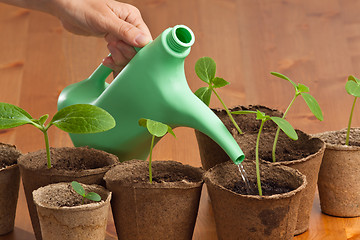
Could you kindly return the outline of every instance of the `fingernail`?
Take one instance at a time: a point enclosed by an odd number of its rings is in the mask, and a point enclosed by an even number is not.
[[[142,33],[140,34],[135,38],[135,42],[142,47],[143,46],[145,46],[149,41],[148,37],[147,37],[143,34]]]

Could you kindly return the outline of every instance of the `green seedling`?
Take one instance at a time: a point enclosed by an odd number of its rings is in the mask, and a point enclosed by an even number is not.
[[[90,192],[86,194],[85,190],[84,189],[81,184],[76,181],[72,181],[71,185],[74,191],[83,197],[82,200],[82,204],[84,204],[84,202],[85,198],[90,200],[93,201],[97,202],[101,201],[101,196],[98,194],[94,192]]]
[[[257,137],[256,146],[255,157],[256,155],[256,169],[257,183],[259,195],[262,196],[261,180],[260,175],[259,151],[259,145],[261,133],[265,122],[269,120],[272,120],[288,137],[294,140],[297,140],[298,138],[297,134],[291,124],[284,119],[279,117],[273,117],[269,116],[264,113],[258,110],[256,111],[235,111],[231,113],[234,114],[256,114],[256,118],[257,120],[261,120],[261,123]]]
[[[353,103],[351,110],[347,129],[346,140],[345,144],[349,146],[349,138],[351,125],[352,121],[353,113],[357,98],[360,97],[360,80],[357,78],[351,75],[348,78],[348,80],[345,86],[347,93],[355,97]]]
[[[34,119],[28,112],[14,105],[0,102],[0,129],[7,129],[16,127],[27,124],[31,124],[43,132],[44,136],[47,156],[47,167],[51,169],[51,159],[48,135],[48,129],[53,125],[66,132],[79,134],[88,133],[96,133],[106,131],[114,127],[115,125],[115,120],[108,112],[98,107],[87,104],[77,104],[66,107],[57,112],[48,124],[44,125],[50,115],[47,114],[42,116],[38,119]]]
[[[176,137],[171,127],[165,124],[153,120],[141,118],[138,122],[140,126],[147,128],[147,129],[152,136],[149,157],[149,180],[151,184],[152,182],[152,165],[151,167],[152,161],[152,152],[154,145],[155,137],[162,137],[167,133],[169,133],[175,137]]]
[[[208,106],[209,106],[212,92],[213,92],[219,100],[236,129],[241,134],[243,133],[234,119],[229,110],[215,89],[223,87],[230,83],[219,77],[215,77],[216,69],[216,63],[212,58],[208,57],[202,57],[196,62],[195,67],[195,71],[198,77],[203,81],[208,84],[208,86],[199,88],[194,94]]]
[[[295,100],[298,96],[302,96],[302,97],[306,103],[310,110],[318,120],[323,121],[323,115],[320,107],[318,103],[314,97],[308,93],[310,89],[306,86],[302,84],[296,84],[289,78],[282,74],[275,72],[271,72],[271,74],[275,76],[283,79],[288,81],[292,84],[295,89],[295,95],[284,113],[282,117],[284,120],[290,108],[293,104]],[[276,162],[276,147],[280,131],[280,128],[278,127],[275,135],[274,144],[273,142],[272,156],[273,162]]]

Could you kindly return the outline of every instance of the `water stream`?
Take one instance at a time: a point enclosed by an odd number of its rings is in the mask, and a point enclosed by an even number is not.
[[[245,170],[242,164],[240,163],[238,166],[239,171],[242,178],[243,179],[247,194],[249,194],[250,195],[252,191],[251,192],[251,187],[249,181]]]

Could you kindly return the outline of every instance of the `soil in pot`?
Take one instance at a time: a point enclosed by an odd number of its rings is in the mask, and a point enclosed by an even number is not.
[[[19,190],[20,176],[19,168],[17,164],[17,160],[22,154],[17,150],[15,146],[2,143],[0,143],[0,235],[6,234],[14,230],[14,223]]]
[[[201,160],[203,168],[207,170],[219,163],[225,162],[230,160],[226,153],[222,149],[219,145],[206,135],[195,129],[195,134],[197,139]],[[235,115],[234,113],[233,117],[236,122],[244,133],[257,133],[260,126],[260,121],[256,120],[255,114],[245,114]],[[264,106],[256,105],[252,105],[248,106],[237,106],[228,110],[232,111],[249,110],[254,111],[258,110],[272,116],[276,116],[281,117],[282,113],[274,109],[268,108]],[[214,113],[218,116],[230,132],[235,136],[239,135],[239,134],[233,125],[225,110],[217,109],[212,109]],[[263,131],[267,131],[276,130],[276,125],[272,121],[268,121],[264,123]],[[244,147],[240,145],[240,146],[244,152]]]
[[[241,178],[237,166],[230,162],[226,162],[217,165],[206,172],[204,176],[213,208],[218,238],[222,240],[242,239],[245,235],[247,239],[292,239],[295,231],[298,208],[301,197],[301,192],[306,186],[306,177],[297,170],[284,166],[277,166],[265,163],[260,164],[262,184],[270,186],[276,183],[278,190],[274,190],[275,194],[267,196],[240,194],[233,191],[234,186],[238,186]],[[257,192],[256,183],[255,162],[247,160],[243,165],[248,176],[249,181],[253,187],[253,191]],[[276,193],[287,189],[291,191],[284,193]]]
[[[52,183],[76,181],[87,184],[92,184],[105,185],[103,178],[104,174],[114,165],[118,163],[117,157],[111,154],[98,150],[84,147],[76,148],[65,147],[63,148],[51,148],[52,168],[48,170],[46,163],[46,153],[44,149],[36,152],[32,152],[22,156],[19,159],[19,165],[28,206],[29,211],[36,238],[38,240],[42,239],[39,222],[36,210],[32,197],[32,191],[41,187]]]
[[[307,230],[309,226],[309,221],[315,195],[318,175],[322,159],[325,149],[325,143],[318,138],[313,138],[307,134],[297,129],[297,132],[299,139],[295,141],[290,139],[282,132],[280,132],[276,153],[276,163],[272,163],[272,148],[275,135],[275,131],[266,131],[262,133],[260,141],[259,154],[260,158],[275,165],[285,165],[297,169],[307,177],[308,184],[302,194],[302,198],[300,204],[296,230],[295,235],[301,234]],[[255,159],[255,148],[257,133],[247,134],[235,136],[236,140],[243,149],[246,157],[251,159]]]
[[[172,161],[155,161],[152,163],[153,175],[153,183],[149,183],[149,175],[148,162],[140,160],[132,160],[120,164],[108,171],[104,177],[107,188],[113,192],[112,207],[113,215],[117,233],[119,239],[133,240],[160,239],[191,239],[193,234],[194,227],[197,215],[203,181],[202,176],[203,171],[199,168],[193,167]]]
[[[98,185],[83,185],[86,193],[91,192],[95,192],[99,194],[102,200],[99,202],[93,202],[87,199],[82,203],[82,197],[73,190],[70,183],[58,183],[45,186],[38,189],[33,192],[33,196],[39,217],[42,235],[43,239],[62,240],[74,240],[83,239],[94,240],[105,239],[108,216],[110,204],[111,194],[108,190]]]
[[[345,146],[346,129],[322,133],[315,135],[326,141],[326,148],[319,174],[318,185],[321,209],[323,213],[334,216],[343,217],[356,217],[360,216],[360,185],[359,181],[360,177],[360,129],[358,128],[351,129],[349,142],[350,146]]]

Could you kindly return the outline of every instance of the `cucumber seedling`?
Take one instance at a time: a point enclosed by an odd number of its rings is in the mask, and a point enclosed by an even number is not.
[[[246,111],[235,111],[231,113],[234,114],[256,114],[256,118],[257,120],[261,120],[261,123],[257,137],[256,144],[255,156],[256,164],[256,174],[259,196],[262,196],[261,179],[260,172],[259,151],[259,145],[261,133],[265,122],[269,120],[273,121],[288,137],[294,140],[298,140],[298,136],[294,129],[289,122],[282,118],[278,117],[273,117],[265,114],[265,113],[258,111],[260,110],[254,111],[250,111],[244,110]]]
[[[101,201],[101,196],[98,194],[94,192],[92,192],[86,193],[84,189],[81,184],[76,181],[72,181],[71,184],[72,187],[75,192],[82,196],[82,204],[84,204],[84,202],[85,198],[90,200],[93,201],[97,202]]]
[[[147,129],[152,136],[151,145],[150,144],[149,163],[149,180],[151,184],[152,182],[152,168],[151,163],[152,165],[152,153],[154,145],[155,139],[155,137],[162,137],[167,133],[169,133],[175,137],[176,137],[171,127],[163,123],[155,121],[150,119],[146,119],[142,118],[138,122],[140,126],[147,128]]]
[[[231,121],[239,133],[242,134],[243,132],[235,121],[229,110],[215,89],[223,87],[230,83],[219,77],[215,77],[216,69],[216,63],[212,58],[208,57],[202,57],[196,62],[195,67],[195,71],[198,77],[203,81],[208,84],[208,86],[199,88],[194,94],[201,100],[208,106],[209,106],[212,92],[214,93],[224,108]]]
[[[354,98],[353,104],[351,110],[349,119],[348,124],[346,136],[346,140],[345,144],[349,146],[349,138],[352,120],[354,108],[356,103],[357,98],[360,97],[360,80],[357,78],[351,75],[348,78],[348,80],[345,86],[347,93],[355,97]]]
[[[10,104],[0,102],[0,129],[7,129],[16,127],[27,124],[31,124],[43,132],[44,136],[47,156],[47,167],[51,169],[51,158],[48,134],[48,129],[53,125],[62,130],[69,133],[83,134],[86,133],[96,133],[106,131],[114,127],[115,125],[115,120],[109,113],[99,107],[88,104],[77,104],[66,107],[57,112],[47,125],[45,123],[50,115],[46,114],[35,120],[29,113],[17,106]]]
[[[291,79],[284,75],[276,72],[271,72],[271,74],[275,76],[283,79],[288,81],[292,84],[295,89],[295,94],[292,100],[283,115],[282,117],[284,120],[290,108],[291,107],[298,96],[302,96],[302,97],[306,103],[310,110],[318,120],[323,121],[323,115],[320,107],[318,103],[314,97],[308,93],[310,89],[306,86],[302,84],[295,84]],[[276,162],[276,147],[280,131],[280,128],[278,127],[275,135],[272,152],[272,156],[273,162]]]

